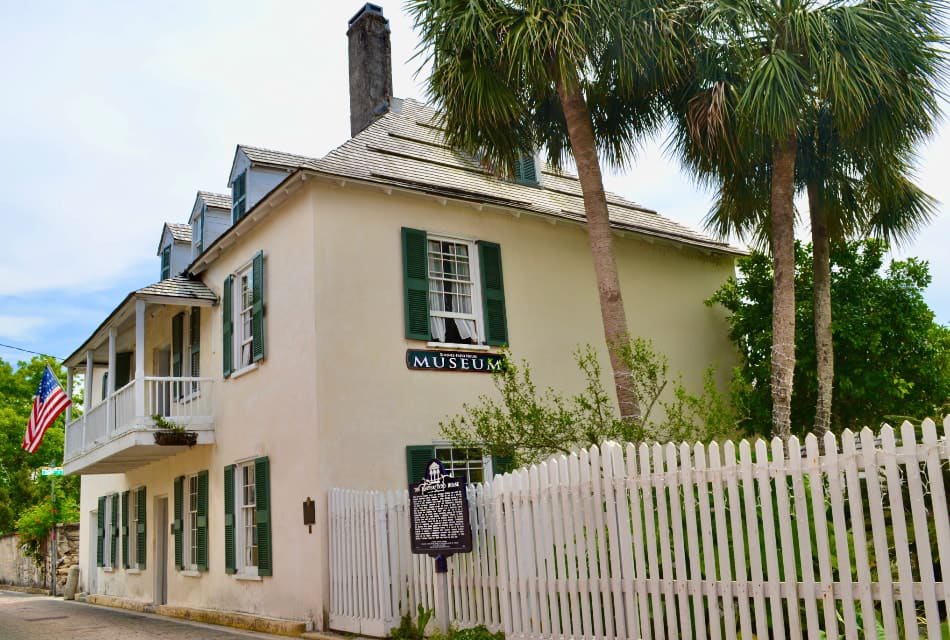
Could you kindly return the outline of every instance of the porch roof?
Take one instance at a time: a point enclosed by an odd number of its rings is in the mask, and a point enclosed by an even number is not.
[[[113,325],[118,325],[134,314],[134,302],[141,299],[147,303],[198,306],[211,306],[217,303],[217,295],[202,282],[185,276],[176,276],[149,285],[129,293],[123,300],[76,350],[65,359],[64,364],[68,367],[79,366],[85,362],[85,351],[99,343],[108,336],[108,328]]]

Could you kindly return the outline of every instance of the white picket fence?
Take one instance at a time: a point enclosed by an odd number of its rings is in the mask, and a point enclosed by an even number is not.
[[[814,638],[915,637],[940,638],[950,604],[950,526],[947,479],[950,475],[949,416],[939,437],[935,423],[926,420],[919,431],[906,422],[898,433],[886,425],[877,437],[871,430],[825,437],[823,455],[815,439],[747,443],[637,446],[608,443],[468,487],[474,551],[449,561],[450,619],[460,627],[483,624],[512,638],[657,639]],[[329,496],[331,605],[330,625],[333,629],[378,636],[386,635],[402,614],[433,606],[433,560],[409,553],[407,491],[371,492],[334,489]]]

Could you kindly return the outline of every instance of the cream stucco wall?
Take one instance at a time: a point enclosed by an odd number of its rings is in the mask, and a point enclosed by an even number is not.
[[[395,488],[406,484],[405,446],[438,440],[438,422],[492,387],[490,375],[407,370],[405,349],[425,347],[424,343],[404,339],[401,226],[442,234],[497,242],[501,245],[510,343],[516,357],[530,360],[539,387],[551,385],[570,393],[583,382],[571,355],[577,344],[595,344],[607,369],[596,287],[584,227],[487,208],[483,210],[409,194],[310,180],[216,259],[201,278],[220,296],[224,279],[263,249],[265,255],[266,358],[256,369],[224,381],[221,375],[221,305],[202,313],[202,375],[214,378],[216,445],[197,448],[121,475],[83,477],[83,538],[88,541],[88,512],[95,509],[97,496],[143,485],[148,488],[148,564],[143,573],[97,571],[99,592],[153,601],[155,535],[168,536],[168,603],[312,620],[319,629],[328,597],[326,493],[330,487]],[[631,332],[652,339],[669,358],[672,373],[683,373],[688,386],[697,388],[703,368],[717,362],[724,377],[734,361],[721,312],[702,303],[733,271],[733,259],[663,242],[650,242],[628,235],[617,239],[616,249]],[[262,455],[270,456],[274,576],[245,582],[225,574],[223,551],[223,466]],[[173,478],[209,469],[209,571],[193,578],[174,571],[172,536],[154,530],[154,496],[172,496]],[[170,342],[170,319],[178,308],[149,307],[146,370],[152,372],[152,350]],[[318,522],[311,535],[302,523],[301,502],[309,496],[317,501]]]

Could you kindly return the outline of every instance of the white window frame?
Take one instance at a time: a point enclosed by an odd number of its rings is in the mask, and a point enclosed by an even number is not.
[[[431,284],[433,277],[430,272],[428,276],[429,288],[428,311],[430,324],[434,313],[447,320],[458,317],[473,320],[476,328],[476,339],[474,344],[441,342],[434,338],[426,344],[430,346],[449,347],[455,347],[463,349],[482,348],[487,348],[484,314],[482,298],[482,286],[477,243],[474,239],[449,235],[426,233],[426,249],[427,271],[429,270],[429,241],[457,243],[468,247],[469,268],[472,293],[471,297],[472,307],[472,314],[467,314],[452,312],[434,312],[431,308]]]
[[[104,507],[105,509],[104,519],[103,552],[103,568],[109,570],[114,570],[114,566],[112,563],[112,547],[115,529],[114,524],[117,515],[113,513],[113,506],[114,494],[110,494],[106,496]]]
[[[235,271],[233,279],[232,300],[232,341],[234,370],[231,375],[232,377],[245,371],[254,369],[258,366],[253,359],[253,263],[253,258]],[[249,305],[244,308],[243,289],[242,284],[244,276],[247,276],[249,300]],[[242,349],[245,345],[248,349],[248,362],[244,363],[242,356]],[[244,314],[247,314],[248,322],[247,328],[244,324]],[[245,327],[248,331],[245,335]]]
[[[238,577],[258,577],[258,565],[250,563],[251,548],[256,556],[257,544],[256,512],[257,502],[255,476],[255,458],[235,462],[234,487],[235,502],[234,506],[235,524],[235,562]],[[245,470],[249,470],[251,478],[250,487],[254,494],[254,503],[245,502],[245,487],[244,480]],[[248,544],[249,536],[253,544]]]
[[[198,474],[185,475],[182,485],[182,509],[183,521],[182,525],[183,571],[197,571],[197,528],[198,488]],[[192,485],[195,490],[192,494]]]
[[[137,556],[138,506],[137,502],[138,498],[138,488],[129,489],[128,510],[126,517],[127,544],[129,557],[129,567],[132,569],[138,569]]]
[[[472,466],[476,459],[460,456],[457,461],[454,456],[454,452],[459,451],[470,451],[474,449],[478,450],[478,447],[459,447],[447,441],[438,441],[433,443],[435,453],[435,457],[442,461],[447,472],[452,476],[456,476],[455,471],[463,468],[467,472],[479,468],[476,466]],[[493,474],[493,470],[491,457],[483,453],[479,463],[482,473],[482,479],[474,482],[481,482],[492,479]],[[465,473],[469,483],[473,482],[469,473]],[[449,452],[448,460],[444,455],[445,451]]]

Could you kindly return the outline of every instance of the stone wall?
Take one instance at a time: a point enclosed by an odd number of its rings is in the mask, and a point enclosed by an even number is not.
[[[19,540],[16,534],[0,536],[0,584],[9,584],[26,587],[32,587],[49,589],[49,548],[40,567],[25,554],[19,544]],[[62,525],[57,526],[57,593],[62,593],[71,566],[78,564],[79,552],[79,523]]]

